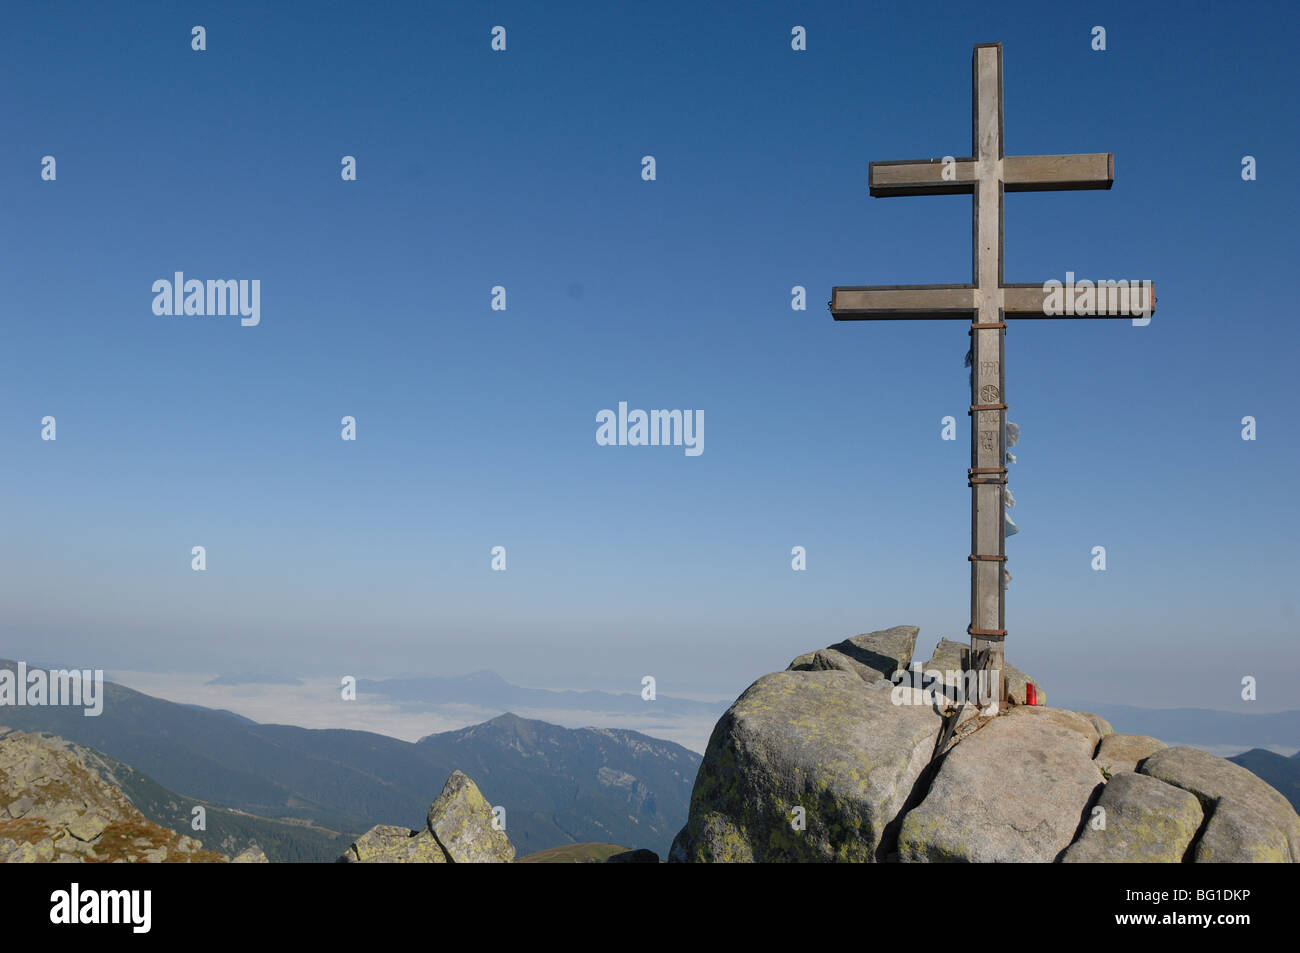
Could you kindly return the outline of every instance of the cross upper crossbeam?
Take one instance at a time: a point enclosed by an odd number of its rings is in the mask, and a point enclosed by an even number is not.
[[[1002,47],[997,43],[976,45],[972,64],[974,95],[972,157],[870,162],[869,191],[873,197],[956,194],[971,194],[974,199],[974,241],[971,284],[886,286],[835,286],[829,308],[835,320],[960,319],[983,313],[983,324],[1017,318],[1149,317],[1156,307],[1152,285],[1118,280],[1101,305],[1082,309],[1053,308],[1048,284],[1004,284],[1003,193],[1013,192],[1111,189],[1114,178],[1113,153],[1024,156],[1003,155]]]

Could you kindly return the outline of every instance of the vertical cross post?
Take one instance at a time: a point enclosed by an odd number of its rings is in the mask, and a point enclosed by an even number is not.
[[[1005,615],[1003,572],[1005,560],[1004,486],[1006,482],[1004,337],[1003,300],[1003,153],[1002,60],[1000,43],[976,45],[973,58],[973,154],[976,160],[977,181],[973,190],[973,270],[977,292],[977,309],[970,332],[972,341],[971,408],[971,466],[969,480],[972,497],[970,646],[972,664],[987,679],[996,673],[997,683],[987,688],[999,701],[1003,698]]]

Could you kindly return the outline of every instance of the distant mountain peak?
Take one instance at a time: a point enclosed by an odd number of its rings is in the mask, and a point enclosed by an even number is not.
[[[508,684],[507,680],[494,671],[487,669],[482,669],[460,677],[460,680],[488,684]]]
[[[399,703],[434,706],[446,704],[470,704],[484,710],[550,712],[558,710],[627,715],[642,715],[648,707],[638,691],[562,690],[523,687],[512,683],[493,671],[484,669],[466,675],[452,676],[407,676],[396,678],[358,679],[357,689],[370,695],[385,697]],[[727,706],[727,701],[703,702],[660,694],[654,704],[655,714],[667,716],[703,716],[716,718]]]

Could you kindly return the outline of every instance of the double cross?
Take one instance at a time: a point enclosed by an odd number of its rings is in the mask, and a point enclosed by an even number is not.
[[[834,287],[830,310],[835,320],[927,319],[969,319],[971,340],[971,465],[968,472],[972,506],[970,634],[971,659],[1000,676],[999,698],[1005,696],[1004,640],[1006,636],[1003,568],[1005,561],[1006,410],[1004,336],[1007,318],[1085,317],[1147,317],[1154,311],[1155,299],[1151,283],[1108,282],[1109,306],[1095,306],[1090,283],[1085,308],[1062,307],[1067,295],[1072,305],[1075,289],[1062,283],[1008,284],[1003,281],[1003,196],[1005,192],[1108,189],[1113,185],[1113,155],[1109,153],[1035,156],[1005,156],[1003,136],[1003,60],[1001,43],[976,44],[973,56],[973,157],[870,163],[869,192],[876,197],[948,194],[973,194],[973,284]]]

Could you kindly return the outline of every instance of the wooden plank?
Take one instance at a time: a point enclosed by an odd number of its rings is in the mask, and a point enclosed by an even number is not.
[[[910,285],[906,286],[838,286],[834,288],[830,309],[836,320],[880,320],[930,317],[937,319],[971,318],[979,309],[979,302],[983,297],[972,285]],[[1106,281],[1094,282],[1093,312],[1101,311],[1106,313],[1047,314],[1044,309],[1048,296],[1042,283],[1004,284],[999,290],[1002,303],[1001,310],[1006,318],[1122,318],[1154,314],[1156,300],[1153,283],[1126,282],[1125,287]],[[980,323],[995,323],[1000,320],[995,306],[991,301],[989,313],[980,315]],[[1076,305],[1085,304],[1075,282]],[[1068,305],[1068,289],[1062,287],[1062,305]]]
[[[1077,280],[1073,284],[1075,307],[1075,313],[1048,314],[1049,293],[1042,283],[1015,284],[1004,286],[1002,290],[1004,312],[1010,318],[1070,318],[1081,319],[1128,318],[1148,316],[1154,313],[1156,301],[1153,283],[1126,280],[1093,282],[1092,304],[1090,311],[1084,308],[1088,303]],[[1070,286],[1063,286],[1060,296],[1062,308],[1069,305]]]
[[[1007,192],[1022,192],[1056,190],[1080,190],[1111,189],[1113,182],[1113,154],[1108,153],[1047,156],[1007,156],[1003,162],[1003,178]]]
[[[976,311],[977,292],[971,285],[925,285],[921,286],[840,286],[833,288],[830,310],[835,320],[850,320],[933,319],[970,319]]]
[[[1087,190],[1109,190],[1113,184],[1113,153],[1026,156],[1008,156],[1003,159],[1002,176],[1007,192]],[[945,166],[942,159],[879,161],[869,163],[869,192],[876,197],[953,194],[971,194],[979,175],[978,160],[970,157],[954,158],[950,179],[944,179]]]
[[[998,166],[1002,156],[1001,45],[976,46],[973,58],[975,105],[973,117],[973,145],[978,167],[973,220],[973,277],[977,287],[988,292],[1001,286],[1002,254],[1001,185],[998,175]],[[997,306],[996,295],[985,294],[983,300],[986,305]],[[981,324],[1000,320],[981,311]]]
[[[978,324],[994,325],[1002,321],[1003,222],[1002,217],[1002,182],[998,171],[1003,157],[1002,86],[1002,50],[1000,44],[976,46],[972,63],[974,87],[973,150],[977,158],[977,184],[975,188],[973,270],[977,288]],[[994,327],[972,331],[971,405],[1000,405],[1005,404],[1004,331]],[[1001,584],[1002,562],[991,560],[971,560],[971,628],[997,631],[1004,627],[1004,594]],[[1000,486],[993,484],[972,485],[972,527],[971,554],[1004,556],[1004,528]],[[1005,410],[993,409],[971,411],[971,468],[1005,467]],[[1001,665],[1000,646],[987,645],[991,649],[986,669]],[[972,658],[987,642],[971,635]]]
[[[951,179],[944,179],[945,164],[942,159],[932,159],[871,162],[869,166],[869,193],[875,197],[952,194],[968,194],[972,192],[976,175],[976,160],[969,157],[955,158],[952,166]]]

